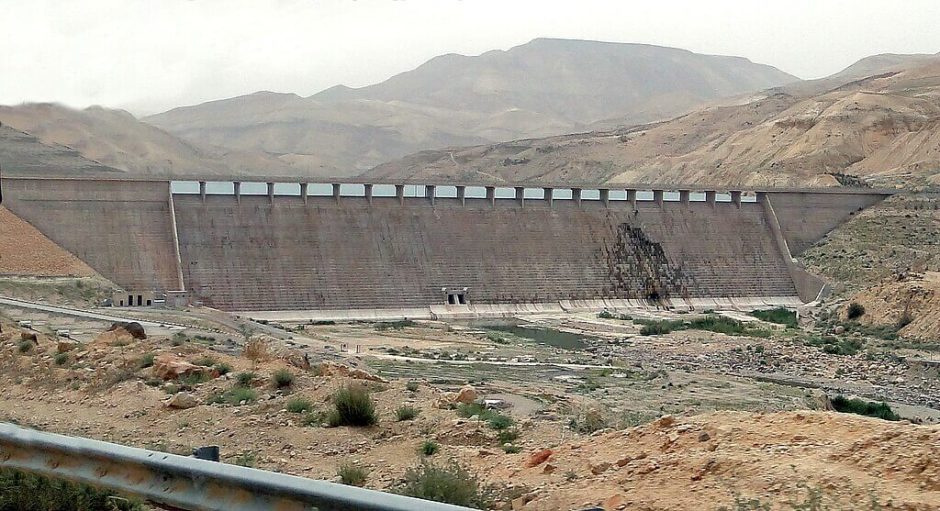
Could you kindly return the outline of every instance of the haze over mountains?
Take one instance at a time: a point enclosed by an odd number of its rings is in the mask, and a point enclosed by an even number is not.
[[[506,51],[491,51],[475,57],[447,54],[376,85],[355,89],[338,86],[306,98],[291,94],[264,92],[177,109],[143,119],[147,123],[182,139],[177,140],[134,120],[126,113],[94,108],[79,112],[50,105],[27,105],[0,110],[0,121],[39,137],[43,141],[71,146],[87,157],[118,168],[136,172],[181,174],[187,172],[218,173],[222,167],[236,171],[251,169],[260,173],[329,176],[355,175],[383,162],[421,150],[560,134],[587,129],[588,124],[608,118],[624,119],[636,123],[669,118],[710,100],[790,82],[797,79],[770,66],[755,64],[743,58],[701,55],[684,50],[646,45],[551,39],[539,39]]]
[[[309,97],[263,92],[176,109],[139,120],[124,111],[95,107],[79,111],[52,104],[30,104],[0,108],[0,122],[23,133],[0,130],[0,157],[9,159],[4,147],[26,136],[91,161],[73,165],[90,168],[97,164],[137,175],[173,176],[242,174],[319,177],[367,175],[389,177],[457,177],[463,180],[565,180],[830,185],[852,181],[831,174],[854,174],[887,185],[910,176],[919,184],[933,183],[936,164],[936,55],[880,55],[868,57],[823,80],[802,81],[777,69],[736,57],[710,56],[659,46],[556,39],[538,39],[506,51],[491,51],[475,57],[446,54],[378,84],[355,89],[339,85]]]
[[[940,185],[940,56],[914,56],[879,56],[866,59],[829,78],[770,89],[762,93],[697,110],[669,121],[605,131],[418,153],[377,167],[368,174],[379,177],[439,178],[445,176],[466,181],[567,181],[639,183],[691,183],[715,185],[804,186],[834,186],[845,184],[924,187]]]

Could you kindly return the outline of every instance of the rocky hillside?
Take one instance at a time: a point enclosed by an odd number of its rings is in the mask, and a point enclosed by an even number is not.
[[[878,74],[817,93],[819,84],[777,88],[744,101],[701,109],[666,122],[600,132],[526,140],[464,148],[422,152],[374,168],[370,175],[392,177],[455,177],[463,180],[556,181],[568,180],[633,183],[672,182],[724,185],[833,186],[861,181],[877,186],[905,185],[913,187],[940,186],[940,56],[901,62],[900,67],[881,68]]]
[[[54,143],[44,143],[34,136],[6,125],[0,125],[0,166],[5,176],[68,176],[121,175],[122,171],[83,157],[77,150]]]
[[[229,174],[240,171],[278,172],[286,173],[287,166],[275,158],[259,152],[242,152],[195,146],[153,126],[142,122],[126,111],[94,107],[77,110],[54,104],[25,104],[16,106],[0,106],[0,123],[26,133],[45,144],[62,146],[74,151],[83,157],[113,168],[139,175],[161,175],[179,176],[189,174]]]
[[[792,82],[797,79],[770,66],[756,64],[742,58],[703,55],[677,49],[646,45],[551,39],[539,39],[506,51],[491,51],[478,56],[444,55],[381,83],[357,89],[338,86],[306,98],[291,94],[262,93],[176,109],[144,119],[195,144],[271,153],[304,173],[346,175],[355,174],[384,161],[419,150],[573,132],[601,119],[621,117],[635,123],[664,119],[689,110],[705,101]]]
[[[409,469],[430,462],[445,468],[456,461],[466,470],[461,481],[471,489],[475,477],[488,495],[492,508],[531,511],[586,508],[668,510],[765,509],[935,509],[940,495],[940,472],[935,461],[940,453],[940,428],[829,412],[797,411],[766,413],[728,411],[683,417],[666,415],[640,426],[583,434],[541,418],[521,419],[511,433],[516,450],[500,448],[504,436],[478,417],[463,418],[446,405],[476,393],[468,386],[457,394],[443,392],[424,381],[384,380],[358,369],[327,362],[312,372],[303,359],[261,350],[249,357],[247,350],[240,356],[212,350],[181,335],[173,341],[158,336],[140,339],[125,327],[104,332],[85,344],[17,329],[11,320],[1,320],[0,367],[10,381],[0,399],[0,418],[47,430],[188,455],[194,445],[222,445],[222,461],[318,479],[339,480],[338,467],[361,468],[361,484],[378,490],[399,491]],[[347,426],[323,427],[335,391],[348,383],[370,389],[380,422],[367,428]],[[276,388],[274,374],[292,374],[288,387]],[[416,413],[409,420],[396,418],[403,402]],[[752,501],[750,508],[735,503]]]

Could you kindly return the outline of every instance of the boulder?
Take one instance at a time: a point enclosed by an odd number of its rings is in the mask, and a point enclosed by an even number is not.
[[[190,394],[186,392],[179,392],[171,397],[167,403],[167,407],[177,409],[186,409],[198,406],[198,401]]]
[[[471,386],[467,385],[462,388],[457,394],[454,399],[454,402],[457,403],[469,404],[475,402],[479,399],[479,395],[475,388]]]
[[[663,429],[668,428],[674,425],[676,421],[675,417],[668,415],[664,415],[658,419],[653,423],[656,428]]]
[[[65,353],[73,350],[78,347],[78,343],[76,341],[63,339],[58,341],[57,346],[57,353]]]
[[[26,332],[24,331],[20,333],[20,337],[21,341],[30,341],[34,343],[34,344],[38,344],[38,338],[35,332]]]
[[[458,393],[447,393],[437,400],[436,407],[442,409],[447,409],[452,408],[459,404],[468,404],[476,402],[479,400],[479,394],[474,387],[467,385],[462,388]]]
[[[324,376],[345,377],[355,379],[378,382],[387,384],[387,380],[357,368],[351,368],[347,366],[330,362],[324,362],[319,367],[319,375]]]
[[[549,459],[553,454],[553,450],[545,448],[547,449],[542,449],[531,454],[526,461],[525,465],[528,469],[539,465],[543,463]]]
[[[118,329],[123,329],[135,339],[140,340],[145,340],[147,337],[144,329],[142,325],[136,322],[114,322],[108,330],[109,331],[114,331]]]
[[[193,364],[179,357],[171,355],[161,355],[154,360],[153,375],[164,380],[170,380],[177,379],[183,376],[207,372],[208,368]]]

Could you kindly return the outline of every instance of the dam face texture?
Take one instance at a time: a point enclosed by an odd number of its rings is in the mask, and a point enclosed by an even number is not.
[[[449,185],[352,183],[317,185],[236,180],[210,183],[149,180],[98,180],[4,177],[4,205],[128,292],[186,292],[190,300],[228,311],[344,311],[406,310],[487,312],[587,308],[649,304],[673,306],[791,305],[814,300],[824,283],[806,272],[792,259],[856,212],[878,202],[891,193],[873,190],[758,190],[748,193],[675,187],[676,192],[630,188],[547,187],[541,188]]]

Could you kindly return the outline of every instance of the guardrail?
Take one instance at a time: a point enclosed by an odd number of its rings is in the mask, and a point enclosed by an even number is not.
[[[196,511],[253,511],[270,510],[287,511],[316,509],[320,511],[469,511],[466,508],[332,483],[136,448],[83,438],[41,432],[6,423],[0,423],[0,466],[110,489],[123,494],[182,509]]]

